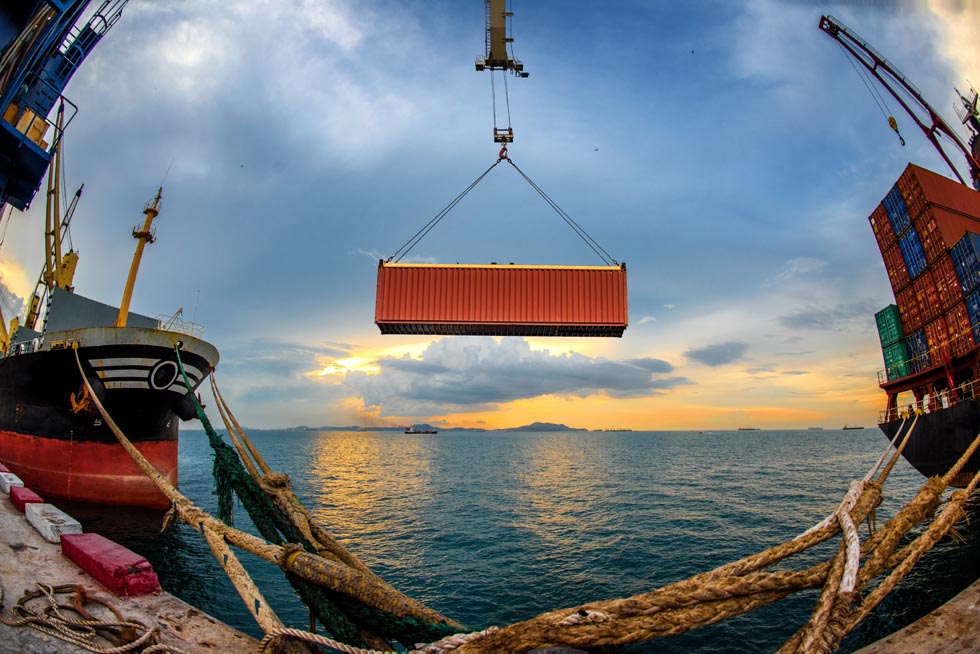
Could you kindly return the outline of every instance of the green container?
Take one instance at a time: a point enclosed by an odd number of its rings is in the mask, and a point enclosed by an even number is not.
[[[905,340],[902,340],[882,348],[887,377],[889,381],[901,378],[909,375],[911,371],[908,359],[908,351]]]
[[[876,321],[880,342],[883,348],[891,345],[899,341],[904,340],[904,335],[899,310],[897,306],[892,304],[875,314]]]

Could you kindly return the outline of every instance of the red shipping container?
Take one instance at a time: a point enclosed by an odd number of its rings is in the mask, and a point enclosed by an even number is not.
[[[922,327],[924,323],[919,305],[916,299],[914,290],[912,286],[909,286],[904,289],[896,293],[896,303],[899,309],[901,319],[904,333],[908,335]]]
[[[884,208],[883,204],[879,204],[869,218],[869,221],[880,250],[883,253],[896,243],[897,236]]]
[[[926,270],[912,282],[912,286],[916,301],[919,307],[923,322],[929,322],[942,314],[938,292],[931,271]]]
[[[910,279],[907,267],[898,244],[897,243],[882,254],[886,270],[893,290],[896,294],[909,284]]]
[[[538,336],[621,336],[628,323],[626,265],[614,266],[576,267],[486,264],[478,265],[392,264],[381,261],[378,270],[375,322],[383,334]]]
[[[980,232],[980,219],[962,214],[957,211],[948,209],[938,205],[929,204],[916,219],[913,223],[918,233],[929,264],[933,263],[949,250],[954,244],[962,238],[967,231]]]
[[[970,216],[980,216],[980,192],[944,176],[910,163],[898,181],[899,189],[906,201],[910,217],[915,218],[925,208],[925,204],[937,205]],[[950,239],[948,234],[943,234],[948,244],[954,244],[958,238]]]
[[[975,345],[975,341],[968,314],[965,305],[961,302],[947,312],[945,317],[950,338],[950,347],[954,356],[960,356],[965,354],[971,350]]]
[[[924,329],[931,358],[935,363],[937,354],[941,358],[949,339],[948,327],[945,318],[941,317],[931,322],[926,324]]]
[[[943,311],[947,311],[962,302],[963,294],[951,256],[947,252],[933,265],[932,272],[939,295],[940,303]]]

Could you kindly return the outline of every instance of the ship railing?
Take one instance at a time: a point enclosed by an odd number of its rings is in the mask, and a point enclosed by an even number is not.
[[[942,410],[970,400],[976,399],[980,394],[980,380],[969,380],[955,386],[955,393],[951,393],[948,389],[933,393],[924,394],[920,401],[915,399],[899,407],[886,409],[879,412],[879,424]]]
[[[203,338],[204,326],[194,322],[188,321],[184,321],[180,319],[181,312],[179,310],[178,313],[172,316],[157,316],[158,324],[161,330],[184,334],[190,336],[197,338]]]

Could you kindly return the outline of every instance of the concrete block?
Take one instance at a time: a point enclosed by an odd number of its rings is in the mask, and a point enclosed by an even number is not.
[[[54,506],[46,503],[34,503],[25,505],[25,513],[28,521],[46,541],[53,543],[60,543],[62,534],[77,534],[82,532],[82,527],[79,522]]]
[[[64,534],[61,540],[63,554],[116,595],[129,596],[144,595],[161,591],[159,581],[150,563],[142,556],[96,533]]]
[[[9,495],[11,487],[23,487],[24,485],[20,478],[9,472],[0,472],[0,492]]]
[[[25,487],[12,487],[10,490],[10,497],[13,504],[21,513],[25,512],[25,505],[31,503],[44,503],[43,499],[33,491]]]

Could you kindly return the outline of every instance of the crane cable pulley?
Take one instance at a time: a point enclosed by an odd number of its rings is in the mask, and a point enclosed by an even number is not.
[[[499,152],[497,160],[420,229],[386,260],[387,263],[399,262],[474,188],[502,161],[509,163],[521,176],[563,220],[590,248],[603,262],[616,266],[620,263],[614,258],[552,199],[522,170],[508,157],[506,142]]]

